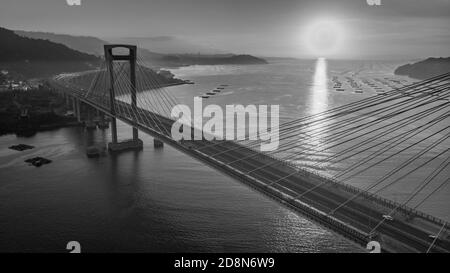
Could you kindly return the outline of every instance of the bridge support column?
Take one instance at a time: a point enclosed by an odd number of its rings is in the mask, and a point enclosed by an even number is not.
[[[75,98],[72,98],[72,110],[75,116],[76,116],[76,103]]]
[[[75,110],[78,123],[79,122],[83,121],[81,119],[81,102],[77,99],[75,97]]]
[[[95,122],[93,118],[93,113],[94,109],[91,106],[87,105],[86,105],[86,113],[87,117],[85,123],[85,128],[88,129],[96,129],[97,125]]]
[[[112,143],[110,144],[114,144],[113,145],[118,143],[117,138],[118,140],[117,135],[117,127],[116,118],[112,118],[111,121],[111,127]]]
[[[74,115],[77,119],[78,122],[81,122],[81,116],[80,107],[80,103],[78,99],[73,97],[72,100],[72,108]]]
[[[164,144],[163,142],[155,138],[154,137],[153,143],[154,141],[154,148],[163,148]]]
[[[105,120],[105,115],[99,111],[98,110],[99,121],[98,125],[99,129],[105,129],[109,128],[109,124],[107,120]]]

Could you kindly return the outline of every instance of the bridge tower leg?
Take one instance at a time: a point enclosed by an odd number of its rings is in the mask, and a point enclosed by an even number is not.
[[[129,149],[143,149],[143,142],[138,137],[138,129],[133,126],[133,139],[128,141],[118,142],[117,139],[117,132],[116,117],[117,115],[115,107],[116,103],[114,85],[114,67],[113,65],[114,61],[125,61],[129,62],[130,67],[131,99],[131,109],[135,114],[137,111],[136,78],[136,69],[137,47],[132,45],[105,45],[104,48],[105,56],[110,76],[110,109],[112,116],[111,124],[112,142],[108,146],[111,151],[119,151]],[[129,55],[113,55],[113,48],[125,48],[129,50]],[[134,115],[130,118],[133,120],[134,124],[138,124],[138,121]]]
[[[136,84],[136,49],[132,50],[130,50],[130,55],[132,55],[132,57],[130,60],[130,72],[131,92],[131,102],[132,110],[135,114],[137,111],[137,105]],[[132,130],[133,132],[133,139],[134,141],[138,141],[138,129],[134,126]],[[137,120],[133,120],[136,122],[137,124]]]
[[[72,110],[75,116],[76,116],[77,112],[76,114],[76,102],[75,98],[72,97],[71,101],[72,99]]]
[[[81,104],[80,100],[79,100],[75,98],[76,112],[76,114],[78,122],[81,122]]]
[[[81,118],[80,103],[78,99],[74,97],[72,97],[72,108],[74,115],[77,119],[78,122],[81,122]]]
[[[117,140],[117,125],[115,115],[116,115],[115,106],[115,100],[114,79],[114,72],[112,54],[112,49],[108,51],[105,45],[105,58],[107,62],[110,78],[110,86],[109,90],[110,100],[110,111],[112,115],[111,120],[111,129],[112,141],[112,145],[116,145],[118,141]]]

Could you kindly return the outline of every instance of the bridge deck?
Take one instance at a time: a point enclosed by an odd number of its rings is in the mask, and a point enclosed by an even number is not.
[[[369,238],[368,233],[383,219],[383,215],[387,214],[400,204],[363,193],[358,189],[343,185],[306,171],[300,171],[295,167],[259,152],[244,147],[234,142],[228,141],[183,141],[177,142],[171,139],[169,134],[161,134],[160,131],[170,132],[174,121],[143,109],[140,110],[147,115],[137,116],[130,116],[132,106],[118,100],[115,117],[147,133],[229,175],[237,179],[292,208],[322,225],[364,246],[373,239],[379,241],[384,251],[393,252],[426,252],[434,239],[429,235],[437,233],[442,226],[442,222],[434,218],[406,208],[400,207],[393,221],[385,221],[376,229],[376,238]],[[70,94],[74,96],[109,115],[109,109],[105,107],[108,103],[99,98],[98,100],[86,100],[82,93],[77,94],[70,90]],[[449,234],[445,232],[436,242],[431,252],[450,252]],[[353,196],[360,193],[360,196],[351,201],[331,215],[328,213]],[[58,85],[59,89],[69,93],[63,86]],[[244,157],[247,158],[234,164],[232,162]],[[282,180],[279,179],[293,173],[297,173]],[[256,168],[271,163],[266,168]],[[227,153],[220,153],[227,150]]]

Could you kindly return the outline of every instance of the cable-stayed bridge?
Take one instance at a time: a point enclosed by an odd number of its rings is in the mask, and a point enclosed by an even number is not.
[[[301,214],[365,247],[370,240],[379,242],[383,251],[392,252],[450,252],[450,234],[447,222],[421,211],[422,205],[448,186],[450,178],[449,171],[450,157],[449,146],[450,129],[449,123],[450,73],[412,84],[314,115],[288,121],[277,128],[280,143],[278,149],[268,152],[260,152],[260,140],[185,140],[177,141],[172,138],[171,129],[175,121],[171,116],[172,109],[178,105],[177,100],[144,61],[136,57],[136,47],[125,45],[107,45],[105,49],[105,60],[98,69],[81,73],[61,74],[50,80],[51,85],[63,95],[71,97],[78,104],[83,103],[104,113],[112,118],[112,148],[122,145],[117,139],[116,118],[133,127],[133,140],[124,146],[139,144],[138,130],[151,135],[158,141],[164,142],[275,199]],[[408,195],[399,202],[383,197],[383,193],[399,185],[404,185]],[[129,49],[129,53],[125,55],[115,55],[112,50],[118,47]]]

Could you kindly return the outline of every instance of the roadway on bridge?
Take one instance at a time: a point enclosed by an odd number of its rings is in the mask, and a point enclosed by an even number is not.
[[[366,235],[378,224],[383,220],[383,215],[389,213],[393,207],[380,202],[363,198],[356,198],[349,202],[346,202],[356,194],[341,185],[334,183],[330,183],[317,177],[312,178],[310,174],[300,172],[295,168],[273,158],[230,141],[188,141],[174,142],[170,136],[171,128],[174,121],[144,109],[140,109],[144,115],[134,115],[130,105],[121,101],[117,101],[116,113],[115,117],[152,135],[185,152],[234,177],[239,177],[252,186],[270,195],[271,192],[280,192],[290,197],[280,201],[287,202],[291,207],[295,207],[301,212],[308,213],[305,204],[319,211],[337,223],[344,223],[357,233],[358,243],[362,244],[361,237]],[[376,232],[384,250],[396,252],[426,252],[434,240],[431,233],[422,226],[415,224],[405,215],[398,214],[392,221],[384,221],[377,227]],[[437,240],[430,252],[450,252],[450,242],[446,238]],[[109,109],[105,109],[104,105],[108,105],[104,98],[100,98],[96,101],[89,100],[85,102],[108,114]],[[342,229],[342,224],[327,227],[351,238],[353,236]],[[331,215],[329,213],[345,202],[347,204]],[[82,93],[74,95],[84,100]],[[435,223],[427,223],[436,228]],[[366,238],[368,243],[371,238]],[[426,222],[428,219],[420,219]]]

